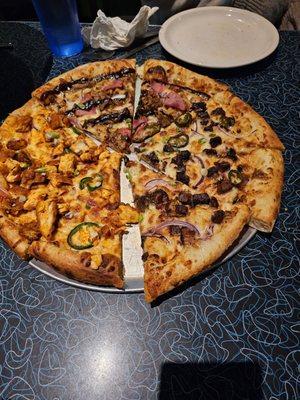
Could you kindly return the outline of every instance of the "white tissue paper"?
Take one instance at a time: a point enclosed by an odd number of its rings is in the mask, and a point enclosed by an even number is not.
[[[143,6],[130,24],[118,17],[109,18],[100,10],[98,10],[97,17],[93,23],[92,27],[84,27],[82,30],[83,39],[94,48],[101,48],[105,50],[114,50],[120,48],[129,46],[133,42],[135,38],[141,37],[147,30],[149,25],[149,19],[158,9],[158,7]]]

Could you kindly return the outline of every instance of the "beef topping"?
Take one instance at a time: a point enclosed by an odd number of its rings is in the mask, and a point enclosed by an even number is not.
[[[222,210],[218,210],[214,212],[211,218],[211,221],[216,224],[218,224],[222,223],[223,220],[225,216],[225,212]]]
[[[235,124],[235,118],[233,117],[224,117],[226,116],[222,117],[221,121],[220,126],[225,129],[229,129],[231,127]]]
[[[171,225],[169,228],[170,235],[172,236],[176,235],[180,235],[181,233],[181,227],[180,227],[177,225]]]
[[[184,166],[184,163],[190,159],[190,155],[191,155],[190,151],[186,150],[182,150],[184,151],[178,151],[178,152],[175,157],[172,158],[171,162],[175,164],[176,165],[180,168]]]
[[[175,206],[175,212],[177,216],[186,216],[188,213],[188,207],[184,205],[179,204]]]
[[[188,185],[190,180],[188,176],[186,175],[185,171],[178,171],[176,174],[176,180],[177,180],[187,185]]]
[[[193,205],[195,206],[199,204],[209,204],[210,202],[210,198],[208,194],[206,193],[203,193],[199,194],[194,194],[192,197],[193,201]]]
[[[230,168],[230,163],[225,161],[220,161],[222,162],[215,162],[215,166],[217,167],[219,171],[224,172],[229,170]]]
[[[227,151],[227,157],[233,160],[234,161],[238,160],[237,159],[237,157],[235,149],[231,148],[230,147]]]
[[[152,164],[158,164],[159,162],[159,160],[155,152],[153,151],[148,154],[144,156],[148,159],[147,160]]]
[[[224,110],[220,107],[219,107],[215,109],[211,112],[211,115],[219,115],[225,117],[226,115]]]
[[[222,144],[222,140],[221,137],[217,136],[213,137],[212,137],[209,142],[212,148],[214,148]]]
[[[167,114],[162,111],[159,111],[157,115],[158,121],[160,125],[164,128],[168,126],[173,122],[173,118],[172,116]]]
[[[206,155],[211,156],[215,156],[217,155],[217,151],[214,149],[204,149],[203,151]]]
[[[204,127],[204,131],[208,132],[212,132],[213,131],[213,127],[217,125],[218,124],[212,121],[209,125]]]
[[[148,206],[150,202],[148,197],[144,195],[143,195],[141,196],[140,196],[135,199],[135,203],[136,207],[139,211],[144,212]]]
[[[164,145],[163,150],[165,152],[174,152],[174,148],[168,143]]]
[[[187,228],[183,227],[182,229],[181,227],[181,232],[180,239],[182,244],[184,245],[193,244],[195,240],[196,235],[195,232]]]
[[[155,204],[157,206],[163,206],[169,203],[169,197],[167,193],[162,189],[158,189],[153,192],[149,194],[149,198],[151,202]]]
[[[210,206],[214,208],[218,208],[219,206],[218,200],[213,196],[210,198]]]
[[[115,123],[121,122],[126,119],[131,118],[131,114],[128,108],[125,108],[120,112],[108,114],[101,115],[98,117],[94,119],[90,119],[85,121],[83,125],[84,128],[88,126],[93,126],[97,124],[107,124],[111,122],[117,122]]]
[[[192,205],[193,203],[193,197],[191,193],[187,192],[180,192],[178,196],[178,200],[183,204],[188,205]]]
[[[207,176],[210,177],[218,173],[218,168],[215,166],[208,168],[207,172]]]
[[[196,111],[197,114],[201,112],[206,112],[207,108],[206,103],[201,101],[202,102],[196,102],[192,103],[191,109]]]
[[[218,181],[217,188],[217,193],[220,194],[226,193],[230,191],[233,187],[232,183],[229,180],[225,179],[219,182]]]
[[[27,143],[25,139],[19,139],[15,140],[11,140],[7,143],[6,147],[11,150],[19,150],[25,148],[27,145]]]

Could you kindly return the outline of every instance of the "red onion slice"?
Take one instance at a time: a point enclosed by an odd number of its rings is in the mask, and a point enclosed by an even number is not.
[[[164,235],[156,233],[148,232],[146,232],[142,234],[142,237],[155,237],[165,241],[169,244],[170,244],[170,242]]]
[[[203,161],[200,157],[195,155],[193,158],[196,159],[199,164],[200,164],[201,168],[201,169],[205,169],[205,165]],[[203,181],[204,179],[204,177],[201,172],[201,176],[200,178],[197,182],[193,187],[194,189],[198,187]]]
[[[162,179],[152,179],[145,184],[145,188],[147,191],[151,191],[152,190],[158,186],[162,186],[167,188],[168,189],[172,191],[174,191],[174,187],[172,186],[166,181]]]

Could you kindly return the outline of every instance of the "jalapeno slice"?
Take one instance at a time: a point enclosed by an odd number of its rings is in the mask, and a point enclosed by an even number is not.
[[[96,190],[102,186],[103,180],[103,176],[100,174],[96,174],[96,175],[88,177],[82,178],[79,184],[79,188],[82,190],[85,188],[87,188],[89,192],[94,192],[92,191]]]
[[[189,125],[192,121],[192,115],[190,113],[186,113],[178,117],[175,121],[176,125],[180,126],[181,127],[185,127]]]
[[[230,181],[233,185],[237,186],[241,184],[243,179],[242,175],[239,171],[235,170],[230,170],[232,171],[229,171],[228,177]]]
[[[91,222],[85,222],[81,223],[71,230],[67,238],[67,242],[71,248],[78,250],[81,250],[93,247],[94,245],[92,241],[90,240],[89,239],[86,243],[78,244],[74,242],[74,236],[79,232],[85,229],[93,227],[99,227],[99,224]]]
[[[180,148],[184,147],[188,144],[189,140],[189,138],[186,134],[182,133],[179,134],[170,138],[167,143],[170,145],[174,148]]]

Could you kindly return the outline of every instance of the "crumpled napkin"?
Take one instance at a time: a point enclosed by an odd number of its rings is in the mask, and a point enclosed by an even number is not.
[[[141,37],[147,30],[149,25],[149,19],[158,9],[158,7],[143,6],[130,24],[118,17],[108,17],[100,10],[98,10],[96,19],[93,23],[92,27],[84,27],[82,30],[83,39],[94,48],[101,48],[105,50],[114,50],[120,48],[129,46],[133,42],[135,38]]]

